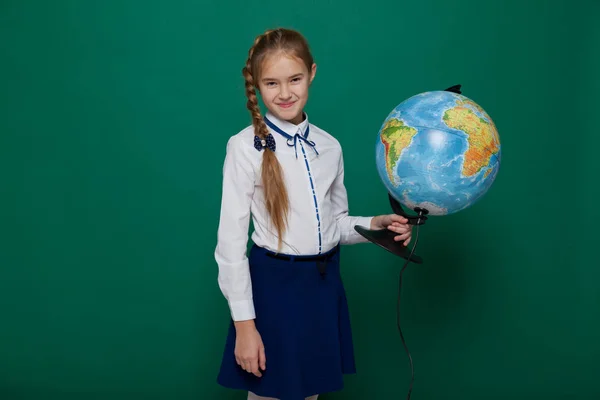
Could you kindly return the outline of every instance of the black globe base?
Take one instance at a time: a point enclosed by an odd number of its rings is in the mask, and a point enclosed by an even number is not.
[[[394,240],[398,233],[385,229],[373,230],[356,224],[355,230],[369,241],[379,246],[395,255],[417,264],[422,264],[423,260],[420,256],[416,255],[406,246],[401,242]],[[391,207],[395,214],[405,217],[410,225],[423,225],[427,219],[428,210],[417,207],[414,210],[418,215],[410,215],[406,213],[400,203],[388,193],[388,197],[390,202]]]
[[[418,264],[422,264],[423,261],[421,257],[411,253],[410,249],[401,242],[393,240],[398,234],[387,229],[375,230],[368,229],[362,226],[358,225],[354,227],[356,231],[372,243],[376,244],[395,255]]]

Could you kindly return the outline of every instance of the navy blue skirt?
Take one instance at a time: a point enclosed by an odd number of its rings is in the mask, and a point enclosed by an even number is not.
[[[265,346],[266,368],[261,378],[245,371],[237,364],[234,356],[236,333],[232,320],[229,325],[223,357],[217,381],[221,385],[228,388],[251,391],[260,396],[276,398],[282,400],[302,400],[313,395],[342,390],[343,386],[343,375],[356,372],[348,305],[340,273],[339,262],[339,246],[329,252],[325,261],[316,261],[304,256],[294,256],[287,260],[274,258],[273,253],[253,245],[249,257],[250,269],[256,315],[255,324]]]

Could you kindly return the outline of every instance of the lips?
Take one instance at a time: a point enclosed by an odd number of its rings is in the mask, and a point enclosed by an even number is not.
[[[291,102],[289,103],[279,103],[278,106],[282,108],[289,108],[294,105],[295,102]]]

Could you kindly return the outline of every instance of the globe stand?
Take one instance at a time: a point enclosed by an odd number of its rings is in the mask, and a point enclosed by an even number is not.
[[[408,215],[399,202],[392,197],[391,193],[388,192],[389,201],[394,212],[406,218],[409,224],[417,226],[414,243],[411,250],[400,242],[395,241],[394,238],[398,234],[388,229],[374,230],[358,225],[354,226],[355,230],[364,237],[371,242],[398,256],[403,257],[406,261],[401,270],[399,275],[397,309],[397,324],[401,339],[408,356],[410,362],[411,372],[411,380],[407,400],[410,400],[414,381],[414,369],[412,359],[404,338],[400,325],[400,308],[401,290],[403,273],[411,261],[417,264],[422,264],[422,258],[413,254],[419,239],[419,226],[425,223],[429,210],[419,207],[415,207],[413,211],[418,215]],[[461,89],[462,85],[458,84],[443,90],[458,94],[462,94]]]
[[[462,85],[461,84],[457,84],[457,85],[452,86],[446,89],[444,89],[444,91],[453,92],[453,93],[462,94],[461,87],[462,89]]]
[[[422,264],[423,260],[420,256],[416,255],[406,246],[401,242],[393,240],[399,234],[387,229],[370,229],[356,224],[355,230],[369,241],[381,247],[395,255],[404,258],[417,264]],[[405,217],[410,225],[423,225],[427,219],[428,210],[417,207],[414,210],[418,215],[411,215],[407,214],[399,202],[388,193],[388,197],[390,202],[391,207],[395,214]]]

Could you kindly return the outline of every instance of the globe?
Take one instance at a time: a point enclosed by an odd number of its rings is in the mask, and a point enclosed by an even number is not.
[[[403,101],[390,112],[380,128],[376,143],[376,166],[380,177],[391,197],[410,210],[425,209],[429,215],[449,215],[465,209],[476,203],[490,188],[498,174],[501,158],[501,144],[495,124],[483,108],[459,92],[446,90],[425,92],[413,96]]]

